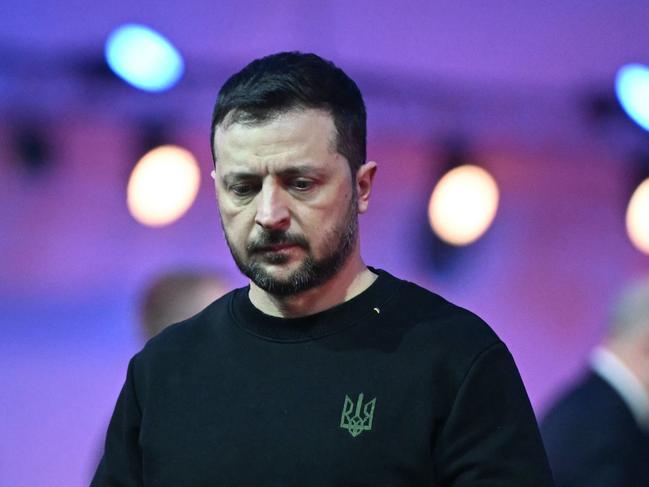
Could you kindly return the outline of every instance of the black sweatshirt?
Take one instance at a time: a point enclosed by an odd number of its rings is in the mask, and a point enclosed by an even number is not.
[[[374,269],[380,276],[367,290],[345,303],[306,318],[284,319],[265,315],[251,304],[246,287],[227,294],[195,316],[162,332],[133,357],[108,430],[104,454],[92,486],[503,486],[552,486],[552,480],[533,412],[512,357],[493,331],[478,317],[413,284]]]

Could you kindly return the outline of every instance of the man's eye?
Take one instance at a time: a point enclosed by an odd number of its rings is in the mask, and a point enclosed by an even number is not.
[[[291,187],[295,189],[300,191],[304,191],[308,190],[312,188],[314,184],[312,180],[306,179],[296,179],[292,181],[291,182]]]
[[[254,190],[254,188],[252,184],[246,183],[239,183],[241,184],[236,184],[231,186],[230,189],[235,195],[240,196],[247,196],[251,194]]]

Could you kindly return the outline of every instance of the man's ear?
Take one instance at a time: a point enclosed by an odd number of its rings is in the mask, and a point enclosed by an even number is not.
[[[369,161],[360,166],[356,174],[356,188],[358,197],[357,200],[357,209],[358,213],[364,213],[368,208],[374,178],[377,168],[377,163],[374,161]]]
[[[213,181],[213,183],[215,190],[215,195],[218,201],[219,193],[219,186],[217,180],[217,176],[215,167],[210,173],[210,175]]]

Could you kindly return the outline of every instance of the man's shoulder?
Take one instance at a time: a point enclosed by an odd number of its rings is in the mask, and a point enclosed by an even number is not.
[[[440,295],[417,284],[406,280],[401,280],[401,285],[397,300],[397,307],[403,314],[403,322],[409,322],[451,335],[459,335],[465,339],[469,336],[478,339],[482,338],[487,341],[499,340],[491,327],[477,314],[448,300]]]
[[[628,485],[629,475],[639,478],[647,472],[646,454],[649,450],[649,443],[634,419],[631,412],[614,389],[592,371],[588,371],[561,393],[540,422],[540,429],[549,458],[558,480],[583,475],[582,465],[597,466],[598,471],[610,471],[614,467],[621,476],[617,485]]]
[[[388,326],[395,326],[402,329],[404,333],[412,334],[423,344],[429,344],[452,353],[460,354],[466,356],[475,356],[497,343],[502,343],[491,327],[480,317],[475,313],[448,300],[438,294],[410,281],[395,278],[393,277],[396,289],[389,307]]]
[[[604,419],[610,421],[621,416],[631,420],[631,416],[622,399],[612,387],[592,371],[588,371],[561,392],[544,417],[542,424],[544,430],[555,428],[564,429],[569,425],[578,428],[583,428],[588,424],[599,425],[604,424]]]
[[[617,445],[621,448],[626,447],[636,441],[639,430],[631,412],[618,394],[602,379],[593,372],[587,372],[576,382],[562,392],[540,422],[541,433],[552,456],[557,451],[563,451],[571,445],[578,445],[586,451],[596,450],[605,445]]]

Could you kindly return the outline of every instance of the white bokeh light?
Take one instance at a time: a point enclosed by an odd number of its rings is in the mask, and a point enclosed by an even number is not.
[[[129,179],[127,191],[127,204],[132,215],[138,222],[150,226],[161,226],[169,224],[180,218],[192,205],[197,195],[200,182],[200,172],[197,162],[190,152],[180,147],[168,145],[155,148],[142,157],[133,170]]]
[[[642,182],[634,192],[629,203],[626,214],[626,226],[629,237],[634,246],[644,253],[649,255],[649,178]]]
[[[464,165],[455,168],[443,176],[434,189],[429,202],[428,212],[430,225],[437,235],[444,241],[452,245],[461,246],[472,243],[482,236],[493,222],[497,211],[499,199],[499,193],[497,185],[493,178],[486,170],[474,165]]]

